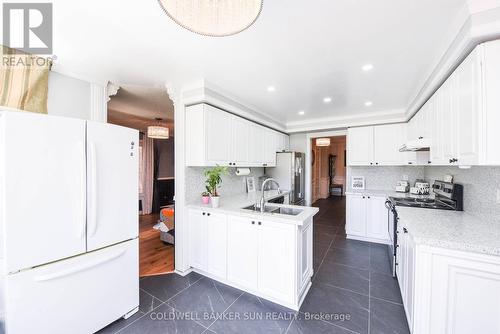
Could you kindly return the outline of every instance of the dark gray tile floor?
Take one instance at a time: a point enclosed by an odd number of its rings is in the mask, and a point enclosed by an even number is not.
[[[327,200],[321,200],[315,203],[320,209],[314,220],[314,269],[313,284],[299,312],[288,309],[194,273],[184,277],[174,274],[147,277],[140,280],[140,311],[127,320],[120,319],[98,333],[217,333],[221,334],[230,333],[280,334],[355,333],[386,334],[409,333],[397,282],[390,275],[390,269],[385,246],[345,239],[345,198],[332,198]]]

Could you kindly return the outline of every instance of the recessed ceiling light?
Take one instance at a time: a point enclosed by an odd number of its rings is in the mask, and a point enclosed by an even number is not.
[[[364,71],[368,71],[372,70],[374,66],[371,64],[364,64],[366,65],[362,66],[362,70]]]
[[[323,102],[326,103],[330,103],[332,100],[332,98],[330,97],[325,97],[324,99],[323,97]]]
[[[302,111],[302,110],[297,113],[300,115],[304,115],[305,113],[305,111]]]
[[[275,92],[276,88],[273,86],[268,86],[267,89],[268,92]]]
[[[365,107],[366,105],[368,107],[373,105],[373,102],[371,101],[366,101],[365,103]]]

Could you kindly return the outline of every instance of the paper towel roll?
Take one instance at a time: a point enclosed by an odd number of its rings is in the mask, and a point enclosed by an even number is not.
[[[237,168],[235,174],[238,176],[246,176],[250,174],[250,169],[248,168]]]

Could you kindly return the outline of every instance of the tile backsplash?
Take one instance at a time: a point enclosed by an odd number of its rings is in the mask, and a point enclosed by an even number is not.
[[[464,210],[478,216],[491,219],[500,222],[500,204],[497,203],[497,191],[500,191],[500,167],[495,167],[475,166],[468,169],[460,169],[457,167],[439,167],[425,167],[425,178],[431,182],[436,179],[441,180],[445,174],[453,175],[455,183],[461,183],[464,187]]]
[[[424,179],[424,167],[410,166],[387,166],[365,167],[360,166],[358,167],[348,167],[346,172],[347,176],[347,189],[351,191],[351,176],[365,176],[365,188],[372,190],[386,190],[395,188],[397,181],[403,180],[403,175],[408,176],[408,179],[412,185],[416,179]]]
[[[458,167],[434,166],[419,167],[415,166],[389,167],[381,166],[379,167],[349,167],[347,170],[347,180],[348,184],[347,188],[351,189],[350,180],[351,176],[365,176],[365,189],[376,190],[386,190],[393,189],[397,181],[402,179],[403,175],[407,175],[411,185],[417,179],[424,179],[432,184],[433,180],[442,180],[444,175],[453,175],[455,182],[464,185],[464,210],[477,216],[500,222],[500,204],[497,203],[497,192],[500,191],[500,167],[491,167],[475,166],[469,169],[459,169]]]
[[[188,167],[186,170],[186,201],[189,203],[197,201],[200,197],[202,192],[205,191],[205,182],[206,178],[204,174],[205,170],[210,168],[198,167]],[[236,168],[229,168],[229,174],[222,176],[222,183],[220,188],[218,191],[221,197],[246,193],[246,176],[236,176],[235,174]],[[249,176],[253,176],[256,180],[264,174],[264,168],[250,168],[251,172]]]

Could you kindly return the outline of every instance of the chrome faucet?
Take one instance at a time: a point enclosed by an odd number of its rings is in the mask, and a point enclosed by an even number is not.
[[[262,184],[261,196],[260,203],[260,211],[263,212],[265,211],[265,199],[264,195],[265,187],[268,182],[273,182],[277,185],[278,189],[277,188],[278,194],[281,194],[281,192],[279,184],[276,180],[272,178],[267,178]]]

